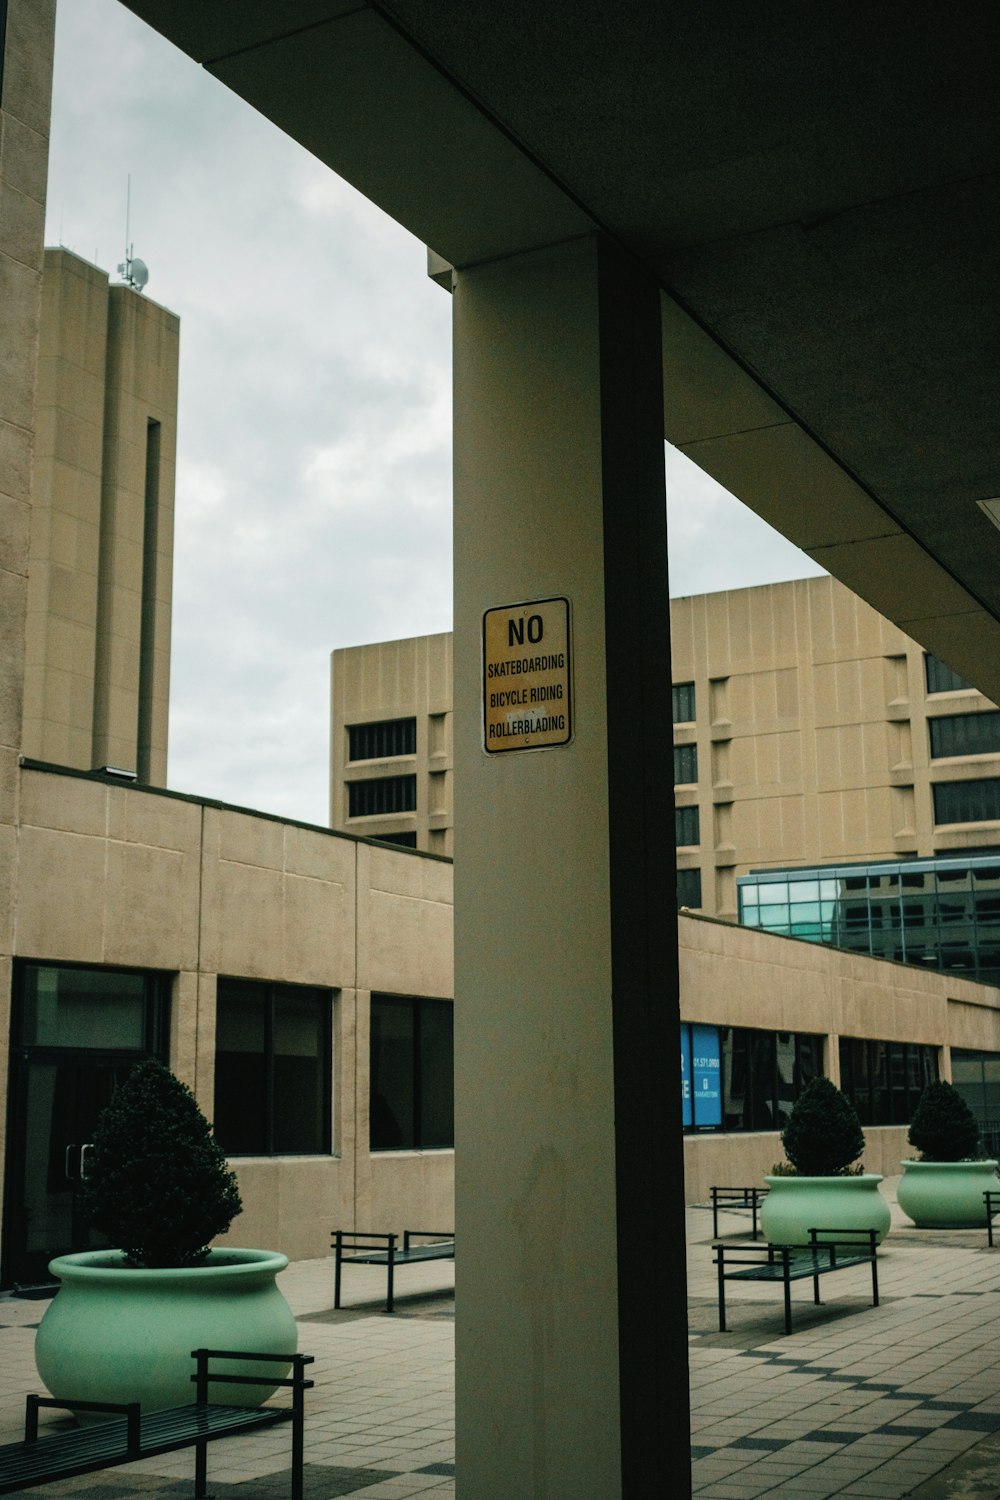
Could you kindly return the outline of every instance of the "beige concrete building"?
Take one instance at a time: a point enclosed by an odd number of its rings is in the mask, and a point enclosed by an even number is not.
[[[716,1037],[719,1081],[707,1080],[718,1090],[723,1129],[701,1128],[697,1107],[684,1139],[685,1201],[705,1202],[712,1184],[757,1183],[783,1154],[774,1128],[787,1108],[781,1094],[797,1085],[812,1060],[853,1099],[864,1125],[866,1170],[894,1174],[911,1150],[906,1143],[906,1122],[923,1081],[935,1073],[955,1081],[982,1119],[1000,1117],[1000,1089],[992,1079],[1000,1063],[1000,989],[913,966],[882,961],[701,917],[681,915],[679,919],[682,1047],[691,1032]],[[696,1057],[691,1085],[699,1081]]]
[[[448,1144],[372,1150],[373,1049],[391,1053],[391,1067],[405,1071],[410,1063],[397,1022],[401,1009],[450,1015],[452,991],[452,864],[311,828],[85,774],[26,766],[19,771],[18,850],[9,876],[18,895],[2,995],[4,1064],[0,1085],[11,1105],[7,1142],[3,1284],[45,1279],[46,1260],[58,1246],[88,1244],[86,1228],[73,1221],[80,1152],[94,1109],[138,1052],[158,1051],[194,1090],[236,1167],[245,1209],[229,1233],[232,1243],[273,1246],[296,1258],[325,1255],[333,1228],[453,1225],[453,1148]]]
[[[452,635],[444,633],[333,651],[331,665],[331,763],[330,826],[439,854],[452,854],[453,804],[452,720]]]
[[[993,704],[835,579],[819,578],[671,600],[676,828],[681,904],[736,920],[736,877],[752,869],[861,862],[966,853],[1000,845],[1000,717]],[[971,791],[971,803],[951,793],[961,782]]]
[[[85,770],[108,765],[132,772],[143,784],[166,784],[179,318],[127,285],[110,285],[106,274],[63,248],[44,251],[31,511],[23,742],[26,754]]]
[[[673,701],[673,768],[679,905],[737,921],[737,877],[753,869],[966,854],[1000,846],[1000,715],[993,704],[838,581],[829,576],[670,600]],[[331,824],[395,838],[404,829],[417,848],[434,848],[431,837],[445,838],[450,851],[453,821],[451,768],[435,779],[433,725],[451,726],[450,637],[442,635],[340,650],[333,653]],[[415,805],[391,818],[351,816],[362,804],[350,787],[363,778],[372,803],[406,777]],[[350,751],[380,735],[378,759]],[[393,743],[408,732],[405,753],[393,753]]]

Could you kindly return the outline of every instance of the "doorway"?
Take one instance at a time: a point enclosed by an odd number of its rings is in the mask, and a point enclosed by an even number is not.
[[[19,962],[15,974],[4,1219],[2,1286],[40,1286],[49,1282],[48,1263],[56,1255],[97,1247],[106,1241],[88,1226],[80,1208],[80,1187],[86,1172],[87,1150],[97,1118],[130,1068],[145,1056],[166,1057],[166,986],[163,976],[141,972]]]

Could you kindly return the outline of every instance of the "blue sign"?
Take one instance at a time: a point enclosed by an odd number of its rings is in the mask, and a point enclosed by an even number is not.
[[[721,1071],[718,1027],[695,1025],[691,1027],[692,1062],[691,1101],[685,1101],[685,1122],[702,1127],[719,1127],[722,1123],[721,1090]],[[693,1110],[693,1119],[688,1121],[688,1113]]]
[[[686,1129],[693,1124],[689,1051],[690,1051],[690,1027],[682,1024],[681,1031],[681,1054],[680,1058],[681,1070],[682,1120],[683,1125]]]

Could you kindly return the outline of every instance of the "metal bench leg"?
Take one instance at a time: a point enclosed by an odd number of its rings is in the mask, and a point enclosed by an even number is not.
[[[341,1305],[341,1284],[342,1250],[341,1232],[337,1232],[335,1246],[335,1298],[334,1305],[335,1309],[339,1309]]]
[[[783,1253],[783,1279],[784,1301],[784,1313],[785,1335],[791,1334],[791,1299],[789,1254],[786,1249]]]
[[[872,1305],[876,1307],[879,1306],[879,1295],[877,1269],[876,1261],[873,1257],[871,1264],[872,1268],[872,1286],[873,1298]]]
[[[294,1366],[295,1380],[293,1393],[291,1488],[291,1500],[303,1500],[304,1426],[304,1386],[302,1365],[298,1363]]]
[[[719,1331],[723,1333],[727,1331],[726,1326],[725,1291],[724,1264],[720,1247],[718,1263],[718,1298],[719,1320]]]
[[[393,1313],[394,1307],[394,1244],[390,1244],[388,1251],[387,1276],[387,1301],[386,1310],[389,1314]]]
[[[207,1442],[202,1440],[195,1443],[195,1500],[209,1500],[207,1486]]]

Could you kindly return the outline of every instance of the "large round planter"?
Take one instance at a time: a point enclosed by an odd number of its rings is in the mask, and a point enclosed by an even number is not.
[[[945,1162],[905,1160],[900,1163],[904,1171],[897,1188],[897,1200],[904,1213],[920,1228],[983,1228],[986,1222],[983,1194],[987,1189],[997,1189],[996,1160]]]
[[[37,1329],[35,1351],[39,1374],[53,1397],[118,1402],[140,1401],[144,1412],[186,1403],[193,1399],[191,1351],[199,1347],[292,1354],[297,1349],[297,1331],[294,1316],[274,1280],[288,1263],[286,1256],[268,1250],[213,1250],[203,1266],[181,1269],[128,1268],[120,1251],[104,1250],[72,1254],[52,1260],[49,1270],[62,1284]],[[259,1405],[275,1388],[213,1384],[209,1389],[212,1400],[247,1406]],[[233,1373],[284,1377],[288,1367],[249,1363],[231,1367]]]
[[[769,1242],[781,1244],[809,1244],[811,1229],[875,1229],[879,1243],[889,1230],[891,1218],[889,1205],[877,1190],[882,1178],[879,1174],[862,1174],[853,1176],[765,1176],[769,1191],[761,1206],[760,1216],[763,1233]],[[821,1240],[833,1237],[820,1235]]]

